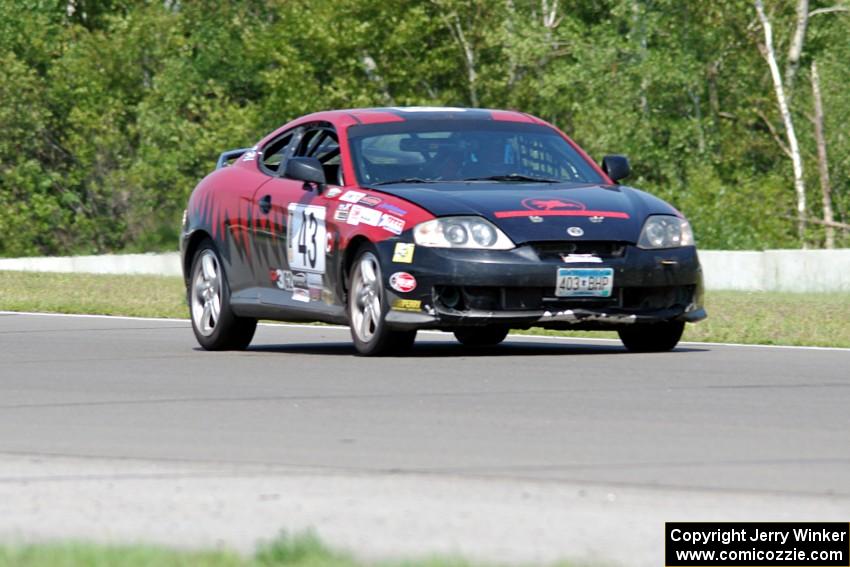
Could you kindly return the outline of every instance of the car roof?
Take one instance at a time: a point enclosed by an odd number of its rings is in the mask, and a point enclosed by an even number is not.
[[[451,119],[488,120],[505,120],[523,122],[537,121],[528,115],[520,112],[507,110],[472,108],[449,107],[413,106],[405,107],[392,107],[357,109],[350,111],[352,115],[358,118],[372,117],[377,113],[401,118],[406,121],[440,120]]]
[[[322,120],[351,122],[355,124],[369,124],[408,121],[448,120],[498,120],[531,123],[544,123],[533,116],[517,111],[493,109],[450,107],[415,106],[359,108],[324,111],[315,113],[301,119]]]
[[[265,137],[256,145],[261,147],[292,127],[313,122],[331,122],[338,128],[346,128],[358,125],[413,121],[444,120],[491,120],[539,124],[552,127],[552,125],[536,117],[519,111],[509,110],[453,107],[411,106],[394,107],[356,108],[320,111],[300,117],[282,126]]]

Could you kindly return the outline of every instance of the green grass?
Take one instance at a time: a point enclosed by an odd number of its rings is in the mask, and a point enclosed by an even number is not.
[[[97,275],[0,271],[0,310],[92,314],[155,317],[188,317],[183,284],[180,277]]]
[[[242,556],[229,551],[184,551],[151,546],[111,546],[82,543],[55,543],[18,546],[0,546],[0,567],[247,567],[488,567],[483,564],[473,564],[459,558],[447,557],[435,557],[416,560],[369,562],[360,561],[347,554],[329,549],[311,532],[292,536],[282,535],[271,542],[261,545],[253,556]]]
[[[178,551],[146,546],[99,546],[82,543],[52,543],[36,545],[0,547],[0,567],[110,567],[114,566],[129,567],[239,567],[264,564],[242,558],[229,552],[193,551]]]
[[[820,293],[732,292],[707,292],[705,305],[710,317],[699,324],[687,326],[684,340],[693,341],[763,344],[850,347],[850,293]],[[7,272],[0,272],[0,310],[121,315],[135,316],[184,318],[188,316],[182,282],[179,277],[133,276]],[[616,333],[564,332],[532,329],[522,333],[575,336],[616,337]]]
[[[782,293],[730,292],[712,292],[706,296],[706,307],[710,317],[697,325],[689,325],[685,337],[692,341],[756,343],[763,344],[850,347],[850,293]]]
[[[850,347],[850,293],[811,293],[713,291],[706,293],[705,306],[709,316],[706,320],[686,326],[683,341],[781,345]],[[617,338],[616,333],[561,332],[542,329],[532,329],[523,333],[535,334]]]

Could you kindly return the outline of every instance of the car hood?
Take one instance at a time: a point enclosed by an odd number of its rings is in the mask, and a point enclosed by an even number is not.
[[[517,244],[539,241],[574,240],[604,240],[636,243],[646,217],[652,214],[680,215],[677,210],[660,199],[631,187],[564,183],[555,184],[462,182],[458,183],[404,184],[375,187],[375,191],[387,193],[411,202],[437,216],[468,215],[483,216],[498,226]]]

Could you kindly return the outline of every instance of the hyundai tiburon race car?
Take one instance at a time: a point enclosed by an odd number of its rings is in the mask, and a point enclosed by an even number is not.
[[[349,324],[356,350],[368,356],[410,348],[419,328],[451,331],[465,345],[495,345],[512,329],[539,327],[555,329],[616,330],[629,351],[661,351],[675,348],[685,324],[706,317],[702,304],[702,276],[691,228],[682,214],[662,200],[618,182],[630,174],[626,157],[607,155],[599,167],[567,135],[542,120],[520,112],[476,109],[407,107],[326,111],[298,118],[271,133],[253,147],[222,153],[216,169],[193,190],[183,222],[181,248],[192,325],[198,341],[206,350],[247,348],[259,319]]]

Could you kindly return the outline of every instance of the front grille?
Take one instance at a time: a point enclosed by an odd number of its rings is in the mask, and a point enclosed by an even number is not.
[[[554,297],[554,288],[522,287],[471,286],[438,286],[434,288],[435,302],[441,306],[456,311],[525,311],[601,307],[609,306],[631,311],[648,311],[687,306],[693,299],[695,285],[675,286],[624,288],[615,287],[610,298],[562,298]]]
[[[566,300],[552,298],[554,286],[545,288],[527,287],[456,286],[436,286],[434,290],[436,302],[442,306],[458,311],[476,310],[487,311],[521,311],[550,309],[560,305],[564,306],[568,304],[574,306],[593,304],[598,305],[612,304],[616,305],[619,297],[615,288],[612,298],[578,298]]]
[[[538,242],[530,244],[541,260],[550,260],[561,261],[562,257],[569,254],[590,254],[605,259],[622,257],[625,253],[626,243],[613,241],[560,241],[556,242]]]

